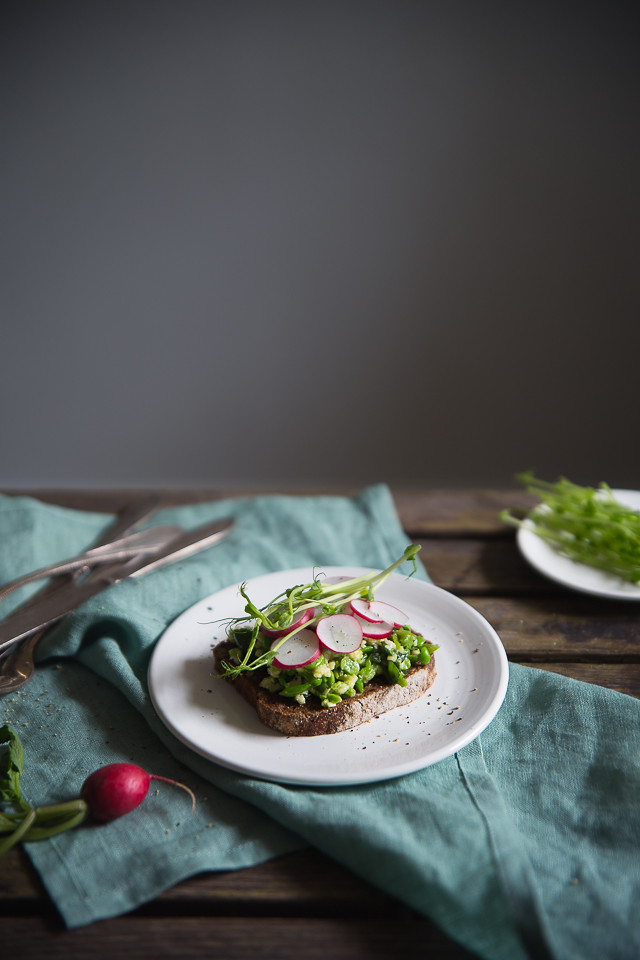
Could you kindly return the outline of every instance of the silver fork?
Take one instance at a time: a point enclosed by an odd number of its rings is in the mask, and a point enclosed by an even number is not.
[[[0,661],[0,696],[18,689],[28,682],[35,668],[34,655],[38,643],[47,631],[46,629],[32,634],[20,643],[15,645]],[[161,497],[155,495],[140,501],[135,501],[125,507],[101,535],[96,543],[97,547],[124,536],[142,523],[158,509]],[[55,589],[61,581],[79,576],[83,567],[72,572],[59,574],[35,595],[41,596]],[[94,567],[87,575],[87,579],[100,575],[105,567]]]
[[[14,580],[0,588],[0,601],[4,600],[8,595],[21,587],[38,580],[66,573],[75,573],[78,577],[85,571],[98,564],[108,563],[118,560],[125,560],[143,554],[153,555],[170,540],[182,533],[182,528],[176,525],[160,525],[140,532],[110,540],[106,544],[92,548],[76,556],[33,571]]]

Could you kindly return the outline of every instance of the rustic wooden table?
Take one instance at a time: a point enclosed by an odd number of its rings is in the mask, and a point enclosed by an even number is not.
[[[402,957],[407,960],[428,955],[456,960],[472,956],[419,915],[370,886],[324,856],[311,859],[306,852],[281,857],[252,869],[201,875],[184,882],[129,915],[72,931],[66,931],[22,850],[13,850],[3,860],[0,871],[0,904],[3,956],[81,960],[85,958],[146,957],[296,958],[300,960]],[[393,491],[399,515],[408,537],[422,545],[421,557],[434,582],[472,604],[495,628],[504,643],[509,659],[640,696],[640,651],[637,640],[639,620],[637,604],[597,599],[562,589],[533,572],[518,554],[512,530],[499,522],[500,509],[528,503],[520,490],[433,491]],[[82,509],[115,511],[127,500],[146,491],[29,491],[44,501]],[[225,490],[177,491],[161,491],[165,505],[206,501],[233,494]]]

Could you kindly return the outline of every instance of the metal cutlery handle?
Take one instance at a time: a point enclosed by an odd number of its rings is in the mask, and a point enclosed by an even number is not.
[[[0,696],[11,692],[23,686],[31,677],[35,668],[34,655],[35,648],[46,630],[32,634],[23,641],[15,646],[0,662]]]
[[[76,584],[73,579],[58,586],[22,609],[15,611],[0,623],[0,654],[23,641],[34,632],[43,630],[94,596],[111,586],[130,577],[141,576],[169,563],[185,558],[210,546],[229,533],[233,525],[231,517],[213,521],[191,530],[183,531],[178,537],[173,539],[149,560],[146,556],[138,555],[121,563],[102,565],[93,569],[88,577]]]
[[[0,588],[0,602],[17,589],[37,580],[56,575],[71,573],[103,563],[125,560],[130,557],[142,555],[153,555],[171,540],[182,534],[182,529],[174,525],[163,525],[126,536],[89,550],[77,556],[39,569],[16,579]]]
[[[35,669],[34,654],[36,646],[47,631],[46,628],[33,633],[2,657],[0,654],[0,696],[7,694],[21,687],[29,681]],[[161,500],[159,496],[154,494],[141,500],[134,500],[122,509],[100,537],[99,543],[106,543],[122,537],[148,519],[159,508]],[[61,580],[69,578],[69,575],[59,575],[39,591],[37,596],[41,596],[54,590]],[[88,580],[95,574],[95,568],[88,573]]]

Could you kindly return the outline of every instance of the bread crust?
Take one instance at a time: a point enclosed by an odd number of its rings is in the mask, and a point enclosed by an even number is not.
[[[376,677],[366,684],[364,691],[329,708],[323,707],[317,698],[312,697],[303,705],[260,687],[260,681],[266,674],[261,670],[244,673],[235,678],[224,677],[247,702],[253,706],[262,724],[287,736],[315,736],[333,734],[351,729],[399,706],[405,705],[419,698],[431,687],[436,676],[435,657],[433,653],[428,664],[412,667],[406,676],[407,682],[406,686],[388,683],[384,678]],[[216,672],[222,673],[221,663],[229,659],[230,644],[226,641],[217,645],[213,651]]]

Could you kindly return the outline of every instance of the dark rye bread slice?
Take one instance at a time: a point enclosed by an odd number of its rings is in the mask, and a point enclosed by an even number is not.
[[[367,684],[364,691],[329,708],[323,707],[317,698],[312,697],[303,705],[260,687],[260,681],[265,675],[263,670],[245,673],[235,678],[225,678],[256,711],[259,718],[266,726],[288,736],[313,736],[331,734],[351,729],[388,711],[416,700],[428,690],[436,677],[435,656],[434,654],[427,665],[413,667],[407,675],[407,685],[390,684],[382,678],[376,677]],[[221,673],[221,663],[228,659],[230,644],[224,641],[213,650],[216,672]]]

